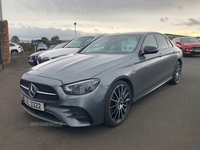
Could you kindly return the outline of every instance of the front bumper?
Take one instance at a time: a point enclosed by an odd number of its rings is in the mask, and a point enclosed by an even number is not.
[[[33,66],[37,65],[37,63],[34,57],[30,57],[29,56],[28,61],[31,66]]]
[[[185,49],[184,47],[184,54],[198,55],[200,54],[200,48],[196,49],[194,49],[190,47],[186,47]]]
[[[41,99],[39,98],[34,98],[30,97],[26,91],[21,87],[21,90],[23,95],[22,102],[21,104],[25,111],[37,118],[50,122],[61,125],[67,125],[73,127],[78,127],[95,125],[102,124],[104,121],[104,109],[105,103],[104,96],[107,90],[106,88],[100,85],[93,92],[85,95],[76,96],[74,95],[66,95],[62,89],[62,82],[60,81],[42,77],[30,75],[23,75],[22,80],[31,81],[29,82],[37,85],[37,83],[42,84],[53,87],[58,95],[59,96],[59,100],[54,101]],[[33,101],[41,102],[45,104],[44,105],[45,111],[42,111],[36,110],[28,106],[24,103],[24,96]]]

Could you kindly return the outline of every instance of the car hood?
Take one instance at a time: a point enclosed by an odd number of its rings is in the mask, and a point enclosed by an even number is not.
[[[44,58],[42,57],[55,58],[61,56],[70,54],[78,52],[80,49],[81,48],[60,48],[62,49],[57,49],[49,51],[46,52],[39,55],[39,57]]]
[[[32,54],[30,55],[31,57],[40,55],[42,53],[46,52],[46,50],[42,51],[40,51]]]
[[[98,74],[108,69],[123,63],[131,59],[131,54],[93,54],[95,55],[89,54],[91,55],[82,54],[76,53],[78,54],[73,54],[49,61],[34,67],[27,72],[29,74],[51,78],[55,79],[60,80],[65,84],[83,80],[92,78]]]

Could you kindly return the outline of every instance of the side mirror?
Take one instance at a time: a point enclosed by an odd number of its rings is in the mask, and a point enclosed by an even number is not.
[[[181,43],[180,42],[176,42],[176,44],[181,45]]]
[[[151,46],[145,46],[145,48],[143,50],[143,54],[151,54],[159,52],[158,51],[157,47]]]

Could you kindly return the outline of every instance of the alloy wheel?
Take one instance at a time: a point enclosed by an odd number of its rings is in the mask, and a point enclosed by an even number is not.
[[[181,65],[179,61],[178,61],[174,72],[175,82],[178,83],[180,81],[181,77]]]
[[[116,123],[121,123],[126,117],[128,113],[130,105],[130,94],[126,86],[122,84],[121,84],[117,86],[113,91],[111,95],[110,100],[109,110],[110,118]]]

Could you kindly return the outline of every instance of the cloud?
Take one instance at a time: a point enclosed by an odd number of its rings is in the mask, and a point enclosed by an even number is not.
[[[171,7],[173,6],[169,3],[167,3],[168,8],[169,7]]]
[[[186,26],[190,27],[195,26],[200,26],[200,21],[196,20],[192,18],[190,18],[186,21],[188,22],[181,22],[181,24],[179,20],[176,20],[180,23],[172,23],[172,25],[177,26]]]
[[[182,10],[184,8],[180,5],[178,5],[176,4],[172,5],[171,3],[167,3],[167,6],[173,8],[179,9]]]
[[[184,8],[180,5],[175,7],[179,8],[177,9],[182,9]]]
[[[183,25],[188,26],[199,26],[200,25],[200,21],[198,21],[192,18],[191,18],[187,20],[189,21],[188,22],[184,22]]]
[[[68,29],[64,30],[53,28],[46,28],[30,27],[31,26],[27,27],[21,26],[20,28],[16,28],[12,27],[9,28],[10,33],[9,36],[11,40],[12,36],[16,35],[18,36],[20,40],[27,39],[40,39],[42,37],[46,37],[50,39],[54,36],[60,36],[58,37],[62,40],[69,40],[73,39],[75,35],[74,30],[72,30]],[[91,34],[78,31],[76,31],[76,35],[78,36],[91,35]]]
[[[166,16],[165,18],[160,18],[160,22],[167,22],[169,20]]]
[[[19,2],[15,0],[9,0],[8,2],[6,1],[8,9],[9,7],[14,9],[9,13],[18,13],[18,9],[21,12],[26,12],[26,14],[29,14],[29,18],[33,19],[37,19],[35,16],[41,17],[43,21],[45,20],[49,20],[56,17],[60,19],[72,20],[84,20],[86,19],[92,21],[98,20],[110,21],[114,20],[118,20],[125,17],[123,16],[125,15],[130,14],[129,15],[137,13],[142,13],[147,7],[151,14],[155,10],[155,6],[160,9],[164,8],[165,7],[163,3],[157,0],[150,1],[142,0],[127,0],[123,1],[119,0],[112,0],[101,2],[103,1],[85,0],[67,0],[69,1],[63,0],[41,0],[35,0],[30,2],[32,3],[28,3],[27,0],[20,0],[20,5],[17,5]],[[19,6],[16,8],[11,6],[16,6],[14,5]],[[20,14],[21,17],[25,15]],[[120,16],[117,14],[121,14]],[[118,17],[122,16],[121,18]]]
[[[24,26],[24,24],[22,23],[18,23],[18,25]]]

